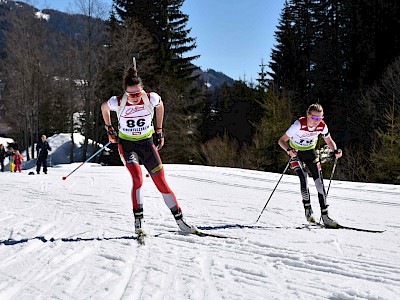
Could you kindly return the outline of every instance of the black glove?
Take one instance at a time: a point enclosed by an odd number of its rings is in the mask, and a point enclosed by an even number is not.
[[[112,125],[105,125],[106,130],[107,128],[107,133],[109,141],[109,142],[113,143],[117,143],[117,140],[118,134],[114,128],[113,129]]]
[[[154,145],[155,145],[157,149],[161,149],[164,143],[164,137],[162,132],[155,132],[153,135]]]

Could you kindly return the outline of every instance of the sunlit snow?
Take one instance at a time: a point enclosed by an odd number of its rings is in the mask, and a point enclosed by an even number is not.
[[[25,170],[21,173],[0,172],[0,299],[265,299],[400,299],[400,238],[400,186],[332,181],[329,194],[331,216],[345,225],[374,229],[385,229],[385,233],[369,233],[337,229],[296,229],[305,223],[299,187],[298,177],[285,174],[258,223],[254,224],[281,174],[229,168],[186,165],[165,165],[166,179],[177,197],[187,220],[205,231],[240,238],[226,239],[180,235],[174,220],[150,178],[144,177],[146,245],[138,245],[133,232],[133,216],[131,210],[131,178],[124,166],[109,166],[87,163],[65,180],[61,179],[81,163],[54,165],[47,174],[27,175],[32,170]],[[62,147],[62,136],[49,138],[53,156],[64,153],[55,149]],[[310,184],[314,211],[318,212],[318,203],[314,184]]]

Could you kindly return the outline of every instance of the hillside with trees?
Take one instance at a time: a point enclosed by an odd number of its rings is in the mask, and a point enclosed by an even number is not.
[[[52,10],[39,11],[32,6],[12,1],[0,2],[0,80],[0,128],[10,128],[8,134],[16,140],[20,149],[27,149],[36,142],[41,134],[51,135],[62,132],[80,132],[88,139],[103,142],[107,140],[100,111],[100,104],[111,96],[123,93],[121,84],[124,73],[131,66],[133,54],[137,57],[139,76],[143,79],[146,91],[156,91],[162,96],[166,111],[164,125],[166,144],[162,151],[164,163],[188,163],[237,167],[276,172],[282,172],[288,158],[276,142],[294,120],[304,115],[306,108],[312,103],[320,102],[325,110],[325,119],[335,140],[345,153],[337,169],[336,177],[342,180],[393,183],[400,183],[400,157],[396,151],[400,142],[400,91],[398,87],[400,80],[400,8],[395,1],[291,0],[286,2],[276,30],[276,42],[269,62],[261,60],[259,76],[255,82],[235,81],[215,70],[201,71],[196,65],[196,40],[187,24],[190,17],[180,10],[184,0],[131,1],[114,0],[111,14],[96,1],[78,0],[80,14],[71,15]],[[328,175],[332,166],[328,163],[324,169]]]
[[[395,0],[381,1],[293,0],[287,2],[281,16],[276,33],[277,44],[272,54],[270,65],[271,84],[286,96],[295,118],[304,113],[309,104],[317,102],[321,103],[325,110],[326,119],[332,133],[341,148],[345,150],[345,156],[341,161],[339,173],[343,179],[400,183],[399,156],[395,157],[390,154],[394,148],[399,146],[399,119],[400,99],[398,89],[400,77],[398,72],[400,48],[400,7]]]

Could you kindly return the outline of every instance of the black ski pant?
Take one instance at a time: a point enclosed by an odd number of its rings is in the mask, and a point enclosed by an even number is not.
[[[308,184],[308,173],[306,169],[308,169],[315,183],[316,189],[317,189],[319,202],[322,214],[327,214],[328,210],[327,211],[328,205],[326,199],[326,194],[324,186],[321,165],[319,159],[314,149],[310,149],[312,150],[300,151],[297,152],[297,156],[291,160],[291,168],[295,171],[298,176],[300,180],[300,186],[302,198],[303,203],[305,208],[311,206],[310,198],[310,194]]]
[[[42,165],[43,167],[43,172],[46,173],[47,173],[47,158],[38,158],[37,161],[36,166],[36,170],[39,175],[41,167]]]

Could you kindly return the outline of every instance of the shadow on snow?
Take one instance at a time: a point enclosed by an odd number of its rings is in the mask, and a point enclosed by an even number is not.
[[[284,228],[286,229],[291,228],[293,227],[281,226],[269,226],[253,225],[233,224],[222,224],[224,225],[212,226],[198,226],[196,227],[200,230],[209,230],[228,229],[277,229]]]
[[[128,236],[114,237],[110,237],[82,238],[52,238],[48,239],[43,236],[37,236],[37,237],[21,239],[19,240],[9,239],[0,241],[0,245],[7,245],[7,246],[25,243],[29,241],[35,240],[39,240],[43,242],[43,243],[52,242],[59,242],[57,241],[66,242],[81,242],[92,241],[113,240],[135,240],[138,238],[135,236]]]

